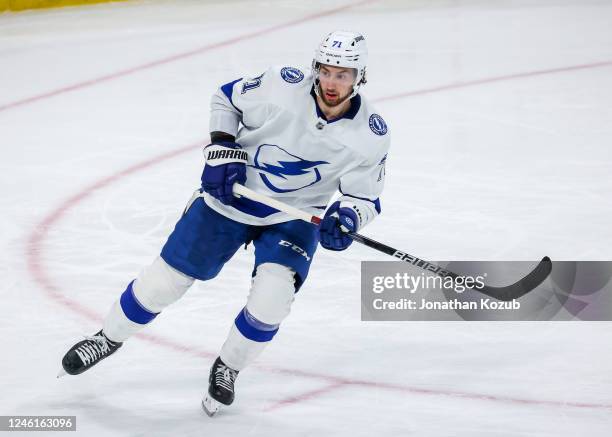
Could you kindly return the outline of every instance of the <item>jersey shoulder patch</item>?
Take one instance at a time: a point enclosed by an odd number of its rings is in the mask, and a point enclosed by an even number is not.
[[[297,68],[293,67],[283,67],[280,71],[281,76],[284,81],[289,83],[294,84],[301,82],[305,76],[303,72]]]
[[[369,116],[369,126],[372,132],[377,135],[380,136],[387,134],[388,130],[387,124],[382,117],[378,114],[375,113]]]

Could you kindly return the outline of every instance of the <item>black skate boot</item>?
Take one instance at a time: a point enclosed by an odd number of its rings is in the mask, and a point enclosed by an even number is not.
[[[220,410],[220,404],[231,405],[234,400],[234,384],[239,372],[229,367],[218,357],[211,368],[209,379],[209,383],[208,394],[202,402],[202,406],[207,414],[212,417]]]
[[[92,367],[100,361],[115,352],[118,348],[122,346],[122,342],[112,342],[105,336],[102,330],[91,337],[86,337],[86,339],[75,344],[65,355],[62,360],[62,367],[67,374],[74,375],[80,374]],[[58,377],[63,375],[61,372]]]

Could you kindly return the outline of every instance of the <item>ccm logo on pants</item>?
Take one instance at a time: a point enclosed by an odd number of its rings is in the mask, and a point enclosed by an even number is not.
[[[289,247],[296,252],[305,257],[307,261],[310,261],[311,259],[308,255],[306,251],[298,246],[290,242],[284,240],[280,240],[278,244],[285,247]]]

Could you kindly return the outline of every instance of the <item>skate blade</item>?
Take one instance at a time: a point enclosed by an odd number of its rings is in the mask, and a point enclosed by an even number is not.
[[[211,397],[207,395],[202,401],[202,406],[204,410],[209,417],[213,417],[214,416],[219,412],[221,404],[217,401]]]
[[[63,377],[67,375],[67,372],[62,368],[58,374],[57,373],[57,378],[59,378]]]

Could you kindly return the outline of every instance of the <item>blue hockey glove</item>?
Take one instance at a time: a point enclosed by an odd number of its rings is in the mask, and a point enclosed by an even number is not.
[[[204,152],[206,161],[201,180],[203,190],[227,205],[231,205],[235,199],[233,195],[233,183],[245,184],[246,178],[246,172],[247,154],[238,143],[230,142],[221,142],[214,144],[210,144],[204,148]]]
[[[347,232],[356,232],[359,227],[359,219],[357,213],[350,207],[342,205],[346,202],[335,201],[327,211],[319,227],[319,239],[321,244],[325,249],[337,251],[344,250],[350,246],[352,240],[347,234]]]

